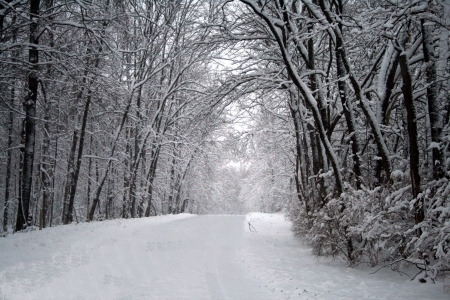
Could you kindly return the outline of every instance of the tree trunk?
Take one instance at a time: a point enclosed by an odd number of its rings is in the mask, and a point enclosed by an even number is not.
[[[72,143],[69,155],[67,169],[67,177],[63,197],[63,204],[62,223],[66,224],[71,223],[72,219],[71,212],[69,216],[69,204],[71,191],[74,187],[74,175],[73,175],[75,167],[75,156],[76,148],[78,141],[78,132],[76,129],[73,133]]]
[[[379,86],[382,92],[378,91],[381,98],[381,103],[379,115],[381,124],[388,126],[388,108],[390,104],[391,96],[394,88],[396,84],[396,76],[399,60],[399,55],[398,51],[395,51],[394,47],[390,46],[387,51],[385,51],[385,61],[383,61],[383,64],[390,62],[389,70],[386,70],[386,72],[380,72],[379,79]],[[383,160],[376,160],[375,165],[375,178],[376,180],[375,185],[380,186],[383,182],[382,169],[383,171]],[[378,151],[377,156],[381,157],[381,153],[382,152]]]
[[[360,145],[357,136],[354,115],[353,110],[353,106],[347,94],[347,88],[345,80],[346,73],[343,60],[343,56],[342,49],[343,45],[337,43],[336,48],[336,62],[338,81],[338,85],[339,93],[347,125],[347,127],[350,137],[352,153],[353,163],[353,170],[357,189],[361,188]]]
[[[29,62],[31,66],[28,76],[28,94],[23,103],[25,114],[25,141],[21,185],[21,203],[19,203],[16,225],[16,231],[19,231],[27,227],[29,223],[29,208],[31,195],[34,157],[35,136],[36,122],[36,110],[38,86],[38,71],[39,53],[37,47],[39,40],[38,24],[40,0],[30,0],[30,37]]]
[[[125,169],[123,182],[123,189],[124,191],[122,203],[122,218],[126,219],[129,218],[129,198],[127,198],[127,195],[129,195],[130,183],[130,177],[131,171],[129,167],[129,166],[131,159],[131,147],[129,143],[130,129],[127,129],[126,132],[125,140],[126,140],[125,152],[124,169]]]
[[[307,126],[311,137],[311,141],[313,156],[313,169],[318,192],[317,204],[321,207],[325,204],[324,200],[326,196],[326,192],[325,183],[323,177],[319,177],[319,172],[326,172],[325,161],[325,157],[322,153],[320,143],[316,137],[317,136],[316,131],[309,123]],[[327,111],[327,107],[324,100],[320,82],[316,74],[311,74],[309,77],[309,82],[311,90],[316,94],[316,98],[322,121],[325,131],[327,131],[329,127],[329,121]],[[308,57],[307,64],[308,70],[314,73],[315,67],[315,58],[314,39],[310,38],[307,42]],[[310,35],[313,31],[313,24],[308,24],[307,28]]]
[[[147,177],[147,206],[145,212],[145,217],[149,217],[151,212],[152,201],[153,193],[153,185],[155,177],[157,164],[158,164],[159,153],[161,145],[155,145],[156,141],[153,144],[152,154],[151,157],[151,161],[148,173],[146,177]]]
[[[63,224],[71,224],[73,217],[73,212],[74,202],[77,186],[82,159],[87,121],[91,99],[91,92],[89,89],[88,93],[83,114],[82,125],[81,129],[80,134],[76,164],[74,164],[74,170],[70,173],[72,178],[70,182],[71,186],[69,190],[70,191],[68,197],[67,205],[68,205],[66,214],[64,214],[63,219]]]
[[[90,158],[89,157],[88,166],[88,181],[86,195],[86,213],[85,211],[86,220],[89,221],[89,213],[90,201],[91,185],[91,181],[90,176],[91,178],[92,159]],[[90,145],[92,145],[92,135],[91,138]]]
[[[306,215],[309,216],[309,205],[306,198],[302,197],[302,186],[303,184],[303,189],[307,189],[301,181],[305,177],[302,173],[301,166],[301,153],[302,155],[300,129],[301,126],[299,118],[298,113],[291,104],[290,108],[291,116],[293,120],[295,132],[296,142],[296,161],[294,178],[295,182],[297,198],[298,202],[304,204],[305,208]],[[293,95],[291,95],[291,103],[295,99]],[[299,173],[304,176],[300,176],[302,179],[299,178]]]
[[[172,160],[170,165],[169,184],[169,188],[168,209],[168,213],[171,214],[175,213],[176,209],[176,206],[174,202],[174,199],[176,187],[176,178],[175,174],[176,158],[176,147],[174,143],[173,147],[172,156]]]
[[[41,157],[40,168],[40,175],[42,186],[42,218],[42,222],[41,226],[45,228],[48,222],[48,209],[50,205],[51,201],[52,193],[53,171],[52,164],[50,156],[50,128],[49,124],[50,116],[50,102],[47,98],[45,89],[41,81],[41,88],[44,100],[44,121],[43,125],[44,127]]]
[[[416,119],[416,112],[413,97],[412,81],[408,63],[408,59],[406,54],[403,50],[400,56],[400,65],[403,82],[402,89],[407,115],[407,120],[410,150],[410,170],[413,196],[415,200],[414,208],[415,214],[415,224],[421,223],[424,219],[423,199],[417,199],[420,192],[419,158],[418,137]],[[416,233],[420,237],[423,231],[419,228]]]
[[[432,148],[432,167],[433,179],[437,180],[443,178],[445,174],[445,162],[441,147],[440,147],[442,140],[443,118],[441,105],[438,100],[439,89],[439,85],[437,81],[436,66],[436,62],[432,37],[431,25],[425,25],[425,21],[421,19],[422,42],[422,46],[426,68],[425,72],[427,85],[427,91],[428,111],[431,130],[431,140],[434,144]]]
[[[11,88],[10,99],[10,107],[8,125],[8,134],[7,155],[6,166],[5,189],[5,193],[3,213],[3,222],[2,227],[5,232],[7,231],[8,219],[8,215],[10,204],[10,184],[11,174],[12,152],[13,131],[14,117],[13,111],[15,94],[14,80]]]
[[[447,27],[443,26],[440,28],[439,47],[439,60],[437,66],[437,74],[438,78],[444,78],[448,69],[448,60],[450,56],[449,47],[449,39],[450,33]],[[450,126],[450,96],[448,92],[450,85],[449,80],[445,80],[441,83],[442,86],[439,92],[438,102],[443,104],[446,109],[443,122],[444,126]],[[442,1],[443,7],[443,16],[444,24],[450,24],[450,0]],[[450,151],[450,145],[447,144],[446,151]]]

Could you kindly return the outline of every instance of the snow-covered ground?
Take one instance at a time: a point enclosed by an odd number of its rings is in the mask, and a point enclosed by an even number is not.
[[[246,216],[198,216],[186,214],[127,220],[116,220],[65,226],[12,235],[0,239],[0,299],[256,299],[448,299],[449,295],[444,293],[442,282],[436,284],[412,282],[407,278],[387,270],[381,270],[372,276],[373,269],[357,269],[347,268],[344,263],[319,260],[310,253],[310,249],[292,235],[289,224],[282,215],[254,213]]]

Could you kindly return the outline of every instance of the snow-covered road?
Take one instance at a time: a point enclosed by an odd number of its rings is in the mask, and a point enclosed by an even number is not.
[[[265,299],[256,281],[246,276],[238,253],[243,248],[244,226],[244,216],[195,216],[183,215],[147,219],[147,223],[142,220],[104,222],[108,228],[102,228],[99,224],[70,226],[76,234],[72,240],[70,230],[66,232],[65,228],[56,228],[63,235],[53,234],[45,237],[45,233],[56,229],[18,235],[29,236],[31,240],[18,241],[17,246],[22,248],[22,241],[33,248],[29,252],[40,251],[40,259],[27,259],[25,252],[18,257],[14,248],[6,255],[11,257],[6,263],[7,267],[0,275],[2,292],[9,298],[16,299]],[[44,237],[41,242],[32,235],[40,235]],[[60,249],[54,244],[60,244]]]
[[[64,226],[0,238],[0,299],[256,299],[447,299],[441,283],[435,285],[412,282],[389,271],[382,271],[374,275],[367,275],[373,270],[350,269],[337,262],[329,263],[320,262],[310,254],[309,248],[293,237],[289,229],[289,222],[285,221],[282,215],[256,214],[246,216],[198,216],[183,214],[179,215],[130,220],[119,220]],[[254,226],[250,232],[247,220]]]

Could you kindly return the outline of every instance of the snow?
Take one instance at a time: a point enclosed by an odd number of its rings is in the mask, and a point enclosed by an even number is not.
[[[431,142],[428,148],[427,149],[427,150],[436,149],[440,149],[440,143],[435,142]]]
[[[449,299],[443,290],[443,282],[422,284],[388,270],[383,269],[373,275],[368,275],[377,269],[349,268],[343,262],[318,259],[310,253],[310,248],[292,234],[289,222],[280,214],[253,213],[246,216],[200,216],[185,214],[126,220],[114,220],[86,224],[70,225],[11,235],[0,239],[0,299],[263,299]]]
[[[394,170],[391,174],[391,179],[393,179],[395,181],[400,181],[404,180],[405,176],[404,172],[400,170]]]

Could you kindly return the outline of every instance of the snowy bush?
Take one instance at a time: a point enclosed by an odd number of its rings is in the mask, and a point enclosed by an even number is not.
[[[418,255],[426,261],[430,266],[432,272],[431,276],[450,270],[450,183],[448,179],[444,178],[438,181],[434,181],[429,184],[422,196],[426,205],[426,219],[419,225],[422,229],[423,233],[419,238],[415,239],[410,242],[411,246],[416,250]]]
[[[293,230],[298,235],[305,236],[307,240],[312,246],[315,254],[321,255],[344,256],[352,266],[363,262],[372,266],[400,261],[404,264],[413,264],[427,272],[427,276],[433,279],[440,273],[450,270],[450,183],[446,178],[428,185],[427,189],[420,196],[425,202],[425,220],[419,224],[415,224],[413,205],[415,201],[411,193],[411,186],[400,183],[387,187],[379,187],[372,189],[363,188],[359,190],[353,189],[350,185],[346,185],[346,191],[338,198],[331,199],[323,207],[308,218],[302,206],[298,205],[296,209],[292,209],[290,217],[293,221]],[[420,227],[422,232],[421,236],[417,238],[417,231]]]

